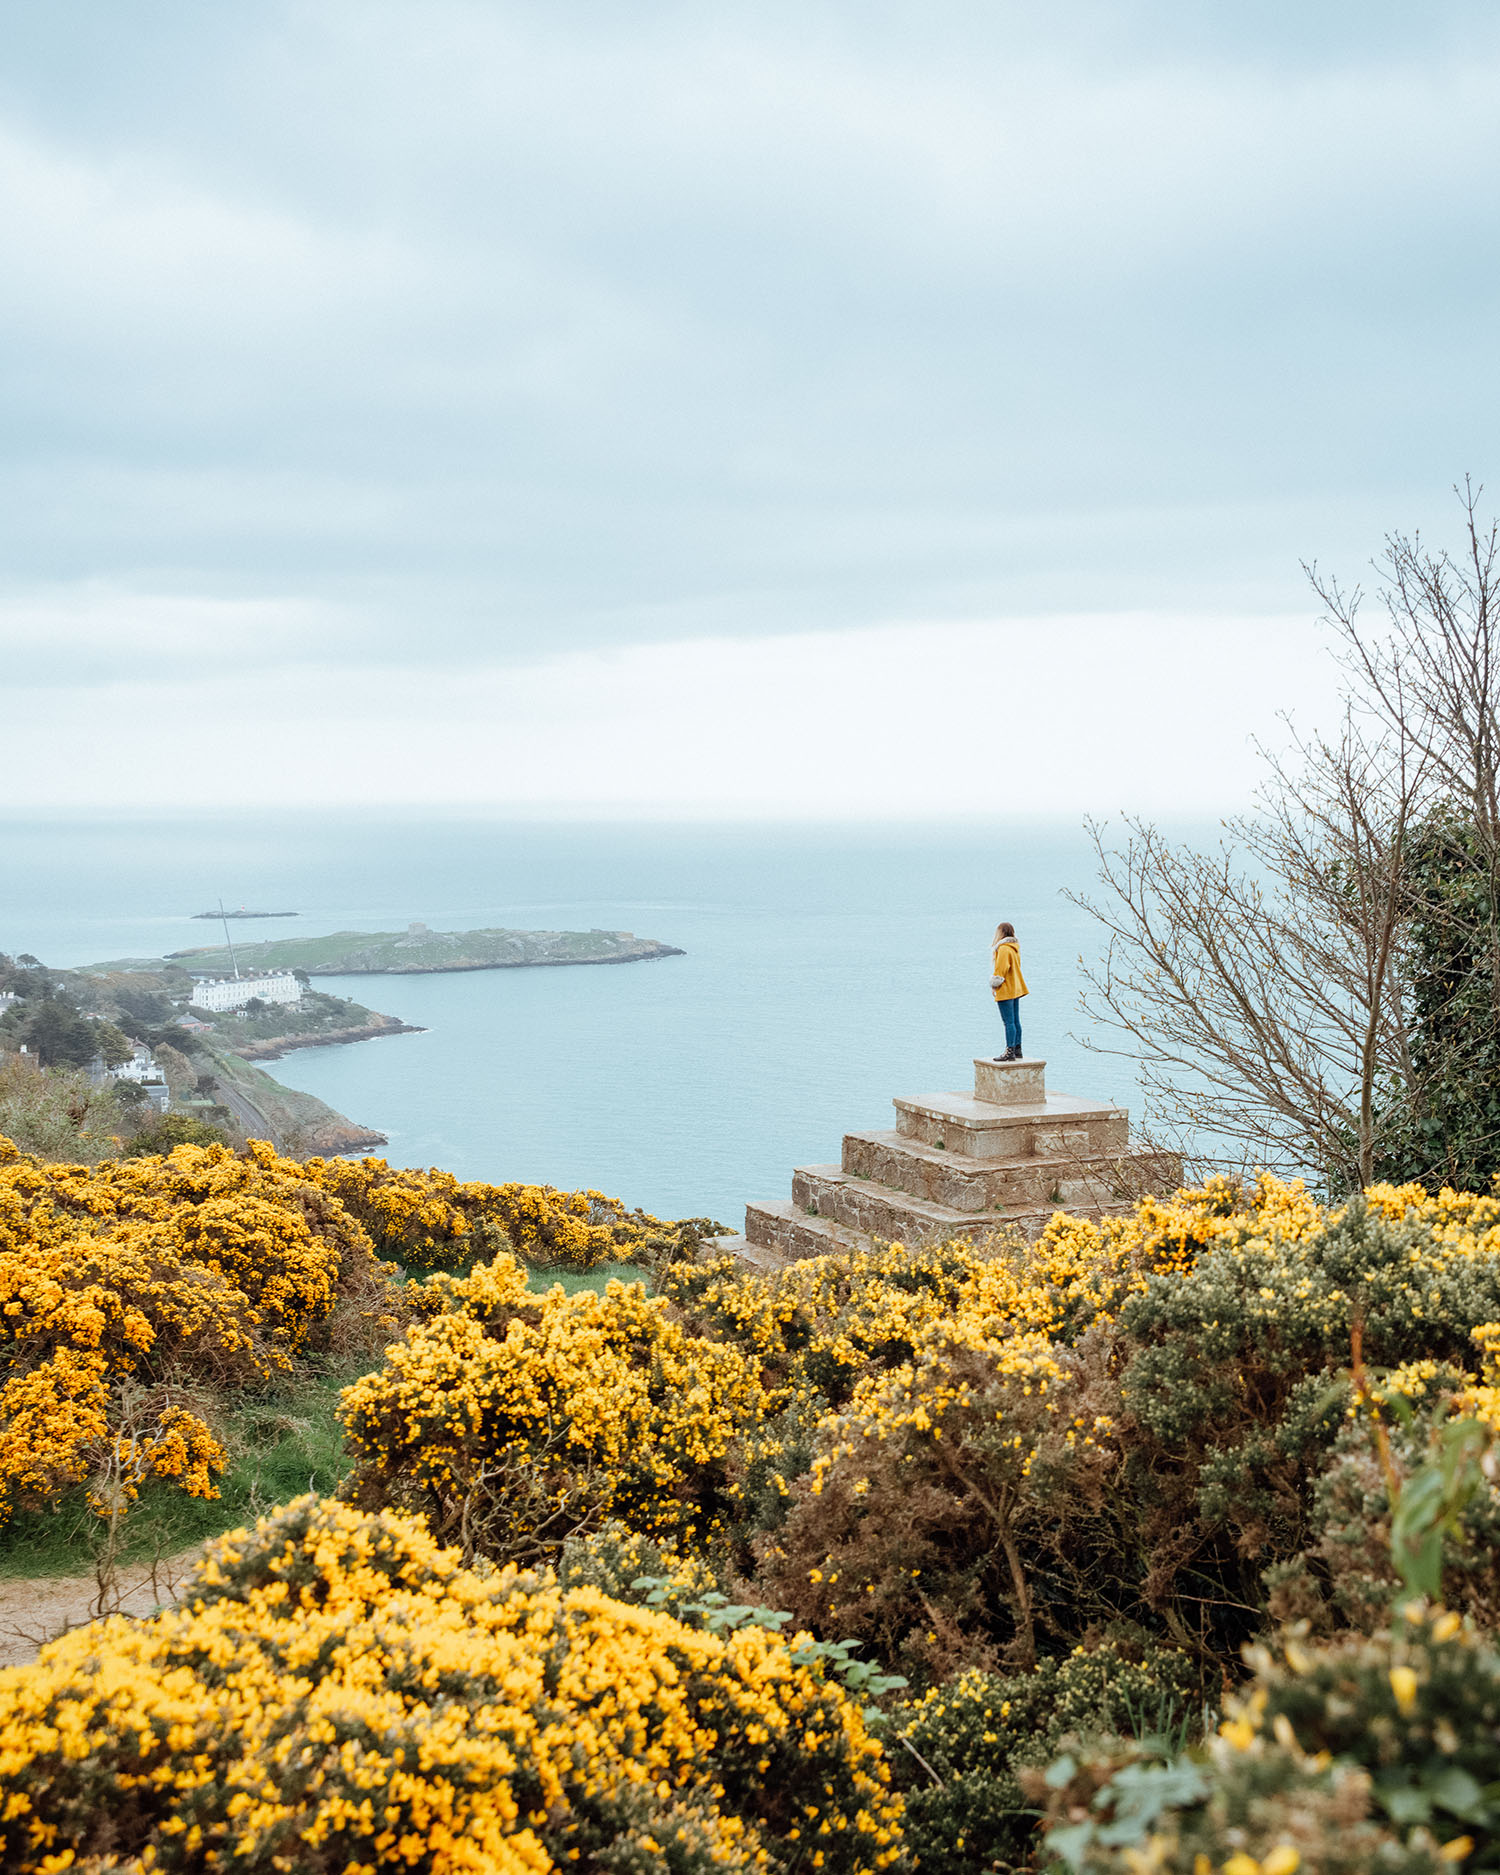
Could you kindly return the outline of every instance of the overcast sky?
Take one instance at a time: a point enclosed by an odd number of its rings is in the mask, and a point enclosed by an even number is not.
[[[1453,480],[1496,473],[1500,11],[1491,0],[1099,0],[681,0],[304,0],[0,0],[0,671],[0,798],[11,803],[448,800],[584,812],[1039,812],[1232,804],[1280,707],[1332,709],[1299,559],[1356,574],[1391,526],[1451,533]]]

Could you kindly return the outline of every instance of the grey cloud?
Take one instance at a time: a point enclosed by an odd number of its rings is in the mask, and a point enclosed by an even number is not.
[[[11,52],[0,90],[0,357],[0,490],[10,577],[31,601],[51,583],[283,607],[287,653],[429,660],[541,654],[578,644],[1059,608],[1298,606],[1298,556],[1357,562],[1387,523],[1443,525],[1445,484],[1485,461],[1498,413],[1493,366],[1500,26],[1480,5],[981,4],[492,4],[374,0],[196,9],[75,3],[0,6]],[[33,646],[27,670],[64,669],[66,631]]]

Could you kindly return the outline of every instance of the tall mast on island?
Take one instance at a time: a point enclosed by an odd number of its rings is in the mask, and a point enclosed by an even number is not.
[[[225,936],[228,951],[235,980],[239,980],[240,974],[228,925],[227,918],[221,895],[219,901],[219,912]]]

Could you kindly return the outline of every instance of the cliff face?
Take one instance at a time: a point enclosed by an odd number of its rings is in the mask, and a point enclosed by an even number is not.
[[[279,1149],[293,1156],[334,1155],[372,1148],[386,1143],[386,1136],[372,1129],[358,1125],[311,1094],[286,1087],[216,1042],[206,1044],[218,1085],[218,1096],[230,1109],[249,1137],[269,1137]]]
[[[367,1012],[368,1020],[361,1024],[342,1028],[253,1039],[233,1047],[232,1052],[244,1061],[274,1060],[295,1049],[350,1043],[394,1035],[421,1033],[421,1028],[376,1012]]]

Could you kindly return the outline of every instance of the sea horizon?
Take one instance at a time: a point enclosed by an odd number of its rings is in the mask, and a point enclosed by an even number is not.
[[[999,1054],[1003,1039],[987,985],[989,936],[1001,916],[1017,923],[1031,994],[1023,1004],[1026,1052],[1047,1059],[1050,1086],[1139,1107],[1130,1062],[1090,1051],[1077,1007],[1080,957],[1101,953],[1103,930],[1062,895],[1090,884],[1092,849],[1077,822],[595,822],[410,810],[402,814],[337,809],[289,817],[242,811],[133,817],[30,813],[0,821],[7,861],[0,893],[0,951],[27,950],[58,968],[185,948],[212,932],[193,915],[218,902],[301,914],[254,927],[256,937],[397,928],[418,919],[434,928],[624,929],[681,948],[686,955],[615,966],[319,978],[318,985],[421,1028],[423,1034],[291,1052],[268,1071],[387,1136],[393,1163],[438,1165],[463,1177],[597,1188],[661,1215],[708,1215],[738,1229],[746,1201],[787,1196],[794,1165],[836,1163],[844,1131],[889,1125],[893,1096],[967,1087],[974,1055]]]

